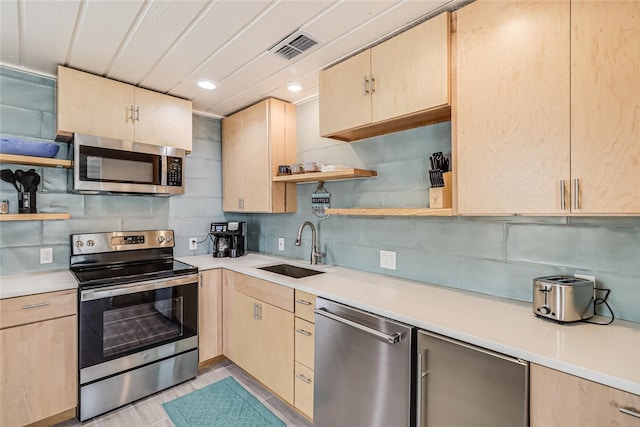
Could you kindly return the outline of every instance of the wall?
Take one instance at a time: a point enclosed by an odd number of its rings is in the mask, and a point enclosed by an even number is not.
[[[184,195],[162,198],[143,196],[109,196],[68,194],[67,189],[67,170],[51,168],[34,167],[43,179],[37,194],[38,212],[70,212],[72,219],[59,221],[24,221],[0,223],[0,274],[13,274],[36,271],[69,268],[69,234],[103,231],[158,229],[173,228],[176,236],[175,255],[203,254],[211,250],[205,240],[196,251],[188,251],[188,237],[196,237],[200,240],[206,239],[210,221],[224,219],[221,207],[221,159],[220,120],[193,115],[193,151],[186,159],[186,190]],[[56,126],[55,109],[55,80],[0,67],[0,133],[49,141],[55,137]],[[0,181],[0,199],[9,199],[11,213],[17,212],[17,194],[11,184]],[[46,247],[54,248],[54,264],[39,264],[39,250]],[[2,168],[27,170],[33,166],[2,164]],[[67,144],[61,144],[57,157],[67,158]]]
[[[230,219],[246,219],[249,231],[248,246],[253,250],[308,260],[310,252],[310,231],[305,229],[302,247],[294,246],[296,232],[303,221],[310,220],[318,227],[322,263],[337,265],[525,301],[531,301],[532,278],[546,275],[583,273],[596,276],[598,285],[613,289],[609,301],[617,318],[640,322],[640,218],[526,217],[461,217],[439,218],[359,217],[332,217],[321,222],[311,214],[310,199],[316,184],[298,184],[298,212],[294,214],[266,214],[226,215]],[[314,100],[297,106],[298,160],[338,164],[378,170],[379,178],[326,183],[325,187],[331,194],[333,207],[428,207],[427,174],[430,154],[436,151],[451,152],[451,128],[448,122],[348,144],[318,137],[318,101]],[[395,271],[380,269],[379,250],[389,250],[397,252],[397,267]],[[285,252],[277,251],[277,237],[285,237]]]

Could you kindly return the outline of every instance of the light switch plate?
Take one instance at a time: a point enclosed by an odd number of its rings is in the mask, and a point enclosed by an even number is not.
[[[284,251],[284,238],[278,238],[278,250],[280,251]]]
[[[396,252],[390,251],[380,250],[380,267],[385,269],[396,270]]]

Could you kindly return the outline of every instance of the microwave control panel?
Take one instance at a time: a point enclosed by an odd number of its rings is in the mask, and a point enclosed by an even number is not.
[[[182,187],[182,163],[183,159],[179,157],[175,157],[167,156],[167,186],[175,186]]]

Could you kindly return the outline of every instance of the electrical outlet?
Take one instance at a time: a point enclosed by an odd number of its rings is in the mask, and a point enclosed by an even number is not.
[[[43,248],[41,249],[40,250],[40,264],[48,264],[53,262],[53,249],[51,248]]]
[[[280,251],[284,251],[284,238],[278,238],[278,250]]]
[[[595,281],[595,276],[590,275],[578,274],[574,274],[574,277],[592,281],[594,284],[595,287],[596,279]]]
[[[380,267],[385,269],[396,270],[396,252],[380,250]]]
[[[193,237],[189,238],[189,250],[197,250],[198,245],[196,237]]]

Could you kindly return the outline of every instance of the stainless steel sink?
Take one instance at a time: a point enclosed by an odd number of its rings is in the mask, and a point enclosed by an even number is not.
[[[288,264],[279,264],[257,268],[259,269],[283,275],[294,278],[301,278],[324,273],[323,271],[319,271],[296,266]]]

